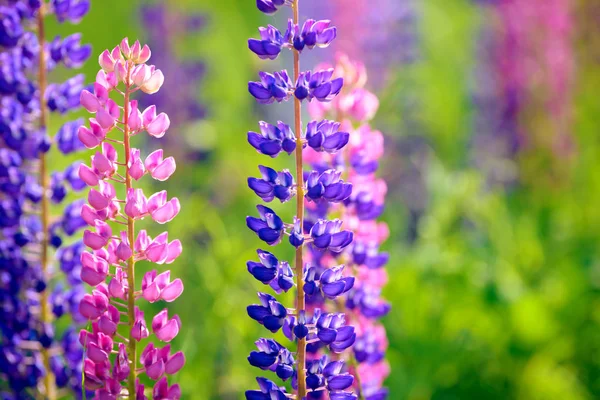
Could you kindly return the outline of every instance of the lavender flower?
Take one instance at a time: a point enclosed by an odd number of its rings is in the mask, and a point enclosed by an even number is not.
[[[82,88],[83,76],[79,75],[63,84],[47,84],[47,73],[62,64],[67,68],[79,68],[90,55],[90,45],[81,45],[79,33],[62,40],[58,37],[50,44],[45,36],[45,16],[54,14],[60,22],[78,23],[88,9],[78,9],[70,12],[55,1],[49,4],[33,1],[11,1],[0,4],[0,60],[0,93],[2,108],[0,115],[0,134],[3,144],[0,156],[0,227],[4,239],[0,247],[0,301],[3,305],[0,346],[0,377],[7,382],[12,394],[19,398],[42,397],[53,400],[57,395],[57,388],[68,391],[73,398],[81,396],[81,376],[82,364],[81,349],[76,345],[72,328],[60,337],[55,335],[54,320],[68,316],[76,323],[82,323],[77,306],[82,293],[78,256],[81,243],[64,244],[67,238],[83,227],[80,211],[81,203],[77,201],[66,205],[63,215],[50,216],[50,203],[61,204],[69,191],[77,192],[83,188],[70,167],[65,171],[50,171],[46,157],[56,143],[59,150],[66,154],[80,149],[68,135],[70,123],[65,124],[53,141],[47,133],[48,111],[58,111],[65,114],[79,107],[75,100]],[[56,260],[69,285],[63,285],[52,271]],[[27,29],[37,24],[36,35]],[[52,248],[58,249],[54,255]]]
[[[284,35],[275,27],[260,28],[261,39],[250,39],[247,46],[261,59],[276,59],[283,49],[290,49],[294,54],[293,82],[286,70],[272,73],[259,72],[260,82],[249,82],[248,91],[259,103],[266,104],[293,99],[295,107],[295,134],[289,126],[279,121],[276,126],[261,122],[261,133],[248,132],[248,141],[258,152],[274,158],[282,152],[295,153],[296,165],[295,178],[287,169],[280,172],[265,166],[259,166],[261,178],[248,178],[248,185],[263,201],[270,202],[276,198],[284,203],[296,199],[296,215],[291,223],[285,223],[273,210],[262,205],[257,206],[259,217],[246,217],[247,226],[263,241],[272,246],[277,245],[286,234],[296,253],[296,263],[294,271],[287,262],[278,260],[270,251],[258,250],[259,262],[249,261],[246,266],[251,275],[264,285],[269,285],[275,293],[285,292],[296,286],[296,303],[294,308],[288,308],[270,294],[259,293],[260,304],[250,305],[247,309],[248,315],[271,332],[282,330],[289,341],[296,344],[295,353],[273,339],[260,338],[256,343],[257,349],[247,358],[250,364],[265,371],[273,371],[283,381],[290,379],[295,399],[316,399],[327,393],[328,398],[353,400],[358,397],[350,390],[354,380],[343,361],[328,362],[327,357],[314,358],[317,351],[327,348],[330,353],[340,353],[352,346],[356,339],[355,327],[347,324],[344,313],[324,313],[319,309],[307,310],[307,301],[316,296],[335,299],[349,292],[354,287],[354,278],[343,276],[344,266],[318,271],[305,262],[305,247],[320,253],[339,253],[349,246],[354,238],[352,232],[342,229],[342,221],[321,219],[312,223],[304,218],[305,199],[324,204],[345,202],[351,195],[352,185],[344,182],[339,171],[332,169],[305,172],[302,151],[307,145],[334,155],[348,143],[348,134],[338,131],[339,125],[332,121],[310,122],[305,135],[300,123],[302,100],[325,102],[331,101],[342,91],[343,79],[333,77],[333,70],[300,72],[299,57],[302,50],[328,46],[336,35],[336,28],[331,26],[329,21],[308,20],[299,28],[299,0],[291,1],[257,0],[259,10],[269,14],[286,5],[292,7],[293,16]],[[260,390],[246,390],[246,399],[285,399],[290,396],[285,390],[266,378],[257,378]]]

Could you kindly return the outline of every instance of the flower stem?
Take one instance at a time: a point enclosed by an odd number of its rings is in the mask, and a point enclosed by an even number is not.
[[[294,112],[295,124],[296,146],[295,154],[296,162],[296,183],[298,188],[296,197],[297,201],[297,209],[296,214],[303,228],[304,222],[304,196],[302,140],[301,102],[298,98],[294,96]],[[307,395],[306,384],[306,338],[298,339],[297,358],[298,387],[297,398],[302,399]],[[296,258],[295,272],[297,283],[297,290],[296,309],[299,316],[301,311],[305,311],[305,303],[303,273],[303,245],[296,249]],[[297,82],[300,71],[299,51],[293,50],[294,66],[293,70],[294,76],[294,82]],[[295,0],[292,4],[293,14],[293,21],[296,26],[299,22],[299,0]]]
[[[49,302],[48,291],[49,241],[49,220],[50,222],[48,193],[49,189],[49,181],[47,167],[47,160],[46,153],[40,153],[39,174],[40,183],[42,191],[41,204],[42,237],[41,244],[41,264],[42,276],[46,283],[46,288],[41,293],[40,297],[41,319],[42,324],[48,324],[52,322],[52,318]],[[39,127],[42,134],[46,134],[48,122],[48,113],[45,96],[47,85],[47,76],[45,46],[44,3],[42,2],[37,14],[37,32],[40,51],[38,57],[38,85],[40,113]],[[55,380],[50,365],[50,356],[49,349],[42,347],[41,354],[45,372],[44,378],[45,396],[48,400],[54,400],[56,396]]]
[[[128,297],[128,309],[127,309],[129,324],[128,358],[133,364],[130,370],[128,381],[129,398],[133,398],[135,394],[137,373],[135,366],[137,355],[136,340],[133,335],[133,329],[135,322],[135,262],[133,252],[127,263]],[[129,83],[126,83],[126,87],[124,97],[124,144],[126,172],[125,179],[127,193],[132,187],[132,181],[129,169],[130,147],[130,132],[128,124],[130,109],[130,96],[131,92]],[[128,216],[127,221],[127,235],[130,247],[135,242],[134,232],[134,219]],[[127,61],[127,67],[126,82],[130,82],[131,68],[131,63]]]

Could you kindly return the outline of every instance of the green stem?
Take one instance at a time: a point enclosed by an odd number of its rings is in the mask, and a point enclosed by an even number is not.
[[[49,276],[48,272],[49,262],[49,220],[50,222],[48,193],[49,189],[49,180],[47,166],[47,158],[45,153],[40,153],[39,173],[40,185],[42,190],[41,207],[42,234],[41,247],[41,268],[43,278],[48,285]],[[39,127],[42,134],[46,133],[48,122],[48,111],[46,103],[45,94],[47,86],[47,79],[45,45],[44,3],[42,3],[37,16],[37,32],[40,51],[38,56],[39,60],[38,67],[38,75],[40,111]],[[54,400],[56,396],[55,380],[50,365],[50,358],[49,349],[42,347],[41,352],[42,359],[45,371],[44,379],[45,397],[49,400]],[[46,289],[42,291],[40,297],[41,321],[44,325],[52,323],[52,315],[50,311],[48,288],[46,284]]]
[[[302,142],[301,101],[294,96],[295,136],[296,134],[296,148],[295,152],[296,164],[297,204],[296,216],[300,221],[302,231],[304,216],[304,194]],[[298,339],[297,358],[298,386],[297,399],[302,399],[307,395],[306,380],[306,338]],[[303,246],[296,248],[295,267],[295,272],[297,284],[297,291],[296,308],[299,316],[305,309],[305,303],[303,273]],[[299,51],[293,50],[294,64],[294,82],[298,80],[300,70]],[[295,0],[292,5],[293,13],[293,20],[294,24],[299,24],[299,0]]]
[[[137,352],[136,346],[137,342],[133,334],[133,329],[135,322],[135,262],[133,253],[127,263],[128,297],[128,312],[129,332],[128,357],[131,362],[128,384],[129,398],[134,398],[135,394],[137,374],[136,368]],[[130,157],[130,132],[128,124],[130,109],[130,103],[131,85],[127,82],[124,94],[124,115],[123,119],[124,125],[124,138],[125,166],[126,170],[125,181],[127,192],[132,188],[132,180],[128,165]],[[127,235],[130,247],[135,242],[134,219],[128,216],[127,221]],[[131,62],[127,61],[127,67],[126,82],[130,81],[131,69]]]

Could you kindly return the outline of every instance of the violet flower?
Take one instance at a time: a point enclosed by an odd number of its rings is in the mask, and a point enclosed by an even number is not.
[[[166,190],[147,197],[141,189],[133,187],[135,181],[147,175],[161,182],[169,178],[175,170],[175,161],[170,157],[164,158],[162,150],[157,150],[142,161],[140,150],[131,146],[131,137],[145,131],[153,137],[162,137],[169,128],[170,120],[166,113],[158,113],[154,104],[140,112],[136,100],[131,100],[131,94],[139,90],[145,93],[157,93],[164,81],[163,73],[154,66],[146,64],[151,55],[149,47],[136,41],[132,46],[124,39],[111,51],[105,50],[99,57],[100,67],[94,86],[94,93],[82,91],[81,104],[96,117],[89,118],[90,128],[80,126],[78,136],[88,148],[100,148],[92,158],[90,165],[81,164],[79,171],[81,179],[91,187],[87,204],[82,208],[82,217],[92,228],[85,231],[83,241],[90,249],[82,253],[82,279],[96,289],[82,297],[79,312],[91,322],[91,330],[80,331],[80,341],[86,352],[84,382],[86,389],[95,391],[97,398],[114,398],[121,395],[139,399],[180,399],[181,392],[177,384],[169,386],[167,376],[177,373],[184,366],[185,358],[182,352],[171,353],[170,346],[157,347],[150,342],[138,358],[137,342],[153,333],[159,341],[170,342],[178,335],[182,323],[177,315],[170,316],[166,308],[151,319],[151,324],[147,325],[144,314],[136,304],[141,298],[151,303],[174,301],[184,291],[181,279],[171,279],[170,271],[149,271],[141,278],[141,288],[136,287],[135,263],[144,260],[160,265],[172,263],[182,252],[180,240],[170,240],[166,231],[154,238],[148,236],[145,230],[135,230],[135,221],[148,218],[160,224],[167,223],[179,213],[180,207],[177,197],[169,199]],[[150,395],[138,378],[142,372],[155,383]],[[111,92],[122,95],[124,99],[122,108],[108,96]],[[127,325],[128,338],[117,333],[117,325]],[[123,185],[126,199],[119,199],[115,185]],[[108,357],[110,353],[118,353],[116,358]]]
[[[55,146],[64,155],[83,149],[73,139],[71,122],[67,122],[52,139],[47,131],[50,110],[64,114],[78,108],[80,103],[71,99],[78,97],[83,85],[83,75],[77,75],[60,84],[48,83],[48,72],[62,66],[72,69],[81,67],[91,53],[90,45],[82,45],[80,33],[49,42],[45,34],[46,17],[57,18],[59,22],[78,23],[88,8],[69,14],[55,0],[47,4],[37,1],[11,1],[0,4],[0,143],[0,227],[3,239],[0,247],[0,301],[3,305],[0,317],[0,379],[7,384],[0,391],[1,397],[22,398],[41,397],[52,400],[57,398],[59,391],[68,393],[69,398],[79,398],[81,394],[82,351],[76,343],[74,328],[63,332],[61,337],[55,333],[54,320],[68,318],[71,323],[78,324],[83,322],[77,306],[83,290],[79,276],[81,244],[68,239],[84,226],[80,215],[81,201],[69,203],[59,215],[51,215],[50,203],[61,204],[70,191],[77,192],[83,189],[82,182],[73,174],[74,164],[63,171],[53,171],[46,159]],[[90,5],[88,0],[80,0],[79,4]],[[61,2],[68,6],[71,2]]]
[[[304,155],[318,172],[311,173],[314,181],[319,174],[327,174],[331,168],[341,168],[344,180],[352,185],[352,193],[346,196],[336,175],[326,177],[333,195],[343,194],[342,203],[322,203],[319,196],[307,195],[307,210],[315,246],[328,248],[328,254],[312,251],[310,267],[305,270],[305,277],[311,283],[305,286],[309,302],[315,307],[323,307],[332,295],[342,295],[345,300],[342,307],[337,302],[336,309],[344,311],[347,317],[356,327],[356,340],[353,351],[345,354],[353,366],[353,372],[357,378],[353,385],[363,399],[387,399],[387,390],[381,386],[389,373],[389,367],[384,357],[387,344],[384,327],[377,321],[389,312],[390,306],[381,296],[381,290],[387,281],[387,274],[383,268],[388,261],[389,255],[378,248],[387,237],[387,226],[377,220],[384,208],[384,199],[387,188],[385,182],[375,176],[383,153],[383,135],[368,125],[368,121],[375,115],[378,107],[378,98],[363,87],[366,82],[366,68],[361,64],[350,60],[344,56],[339,56],[334,75],[345,78],[345,82],[351,82],[334,101],[325,105],[321,103],[311,103],[309,110],[311,117],[323,118],[333,114],[342,118],[341,130],[349,132],[345,140],[348,144],[341,154],[329,154],[325,146],[309,145],[304,151]],[[349,225],[354,235],[353,244],[339,249],[336,245],[345,243],[338,230],[337,221],[325,221],[329,215],[341,216]],[[333,327],[322,315],[316,323],[318,327]],[[335,349],[343,350],[344,336],[339,341],[336,336]],[[310,132],[324,130],[313,126]],[[343,270],[338,264],[345,263]]]
[[[334,168],[305,172],[302,150],[308,145],[328,154],[337,154],[348,142],[349,133],[339,132],[339,124],[332,121],[310,122],[304,134],[301,122],[301,101],[331,102],[340,93],[344,80],[333,76],[334,69],[300,72],[299,56],[302,50],[328,46],[336,35],[336,28],[327,20],[320,21],[308,20],[299,28],[299,0],[257,0],[258,9],[269,14],[284,6],[292,6],[293,16],[285,33],[272,26],[260,29],[260,39],[249,39],[248,48],[262,59],[276,59],[283,49],[289,49],[294,54],[293,80],[285,70],[273,73],[259,72],[260,82],[249,82],[248,91],[259,103],[266,104],[293,99],[295,112],[294,131],[282,121],[275,125],[260,122],[260,133],[248,132],[248,141],[258,152],[274,158],[282,152],[295,155],[296,166],[295,177],[289,170],[277,171],[266,166],[259,166],[261,177],[248,179],[248,187],[265,202],[270,202],[277,198],[281,203],[296,200],[296,213],[291,224],[284,222],[275,211],[262,205],[257,206],[259,217],[248,216],[246,220],[247,226],[266,244],[276,246],[287,235],[296,253],[294,270],[286,261],[281,261],[269,251],[257,250],[259,261],[249,261],[246,266],[253,277],[277,293],[286,292],[296,286],[296,305],[290,309],[269,293],[258,293],[260,303],[248,306],[247,313],[253,319],[273,333],[281,330],[294,347],[293,349],[272,339],[261,338],[256,342],[257,350],[252,352],[248,358],[249,364],[265,371],[272,371],[283,381],[291,380],[292,394],[265,378],[258,378],[259,390],[246,390],[246,398],[250,400],[266,399],[319,399],[325,397],[338,400],[354,400],[358,398],[352,391],[353,378],[344,361],[328,362],[327,356],[316,356],[317,352],[341,353],[352,346],[357,337],[354,327],[346,323],[345,313],[326,313],[317,308],[307,310],[307,302],[317,295],[334,300],[350,292],[354,285],[354,277],[344,277],[344,266],[316,271],[308,262],[306,248],[325,254],[343,252],[352,242],[354,233],[343,229],[340,219],[311,221],[304,217],[305,199],[325,205],[347,201],[352,194],[352,185],[341,180],[341,172]]]

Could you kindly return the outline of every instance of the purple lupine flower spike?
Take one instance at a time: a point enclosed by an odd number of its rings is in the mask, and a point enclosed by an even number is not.
[[[88,111],[95,114],[95,118],[89,118],[90,128],[80,127],[78,135],[85,147],[98,149],[88,165],[82,163],[79,168],[80,179],[91,187],[87,204],[82,207],[81,216],[91,228],[85,231],[83,241],[89,249],[81,254],[83,280],[96,289],[82,297],[79,310],[91,323],[91,330],[81,330],[80,340],[86,351],[84,375],[85,388],[95,391],[97,398],[113,398],[124,393],[139,400],[148,399],[180,399],[181,391],[177,383],[169,386],[166,376],[175,374],[184,366],[185,358],[182,352],[171,352],[170,345],[159,346],[150,342],[138,357],[137,342],[153,335],[160,341],[169,343],[177,336],[181,328],[181,321],[177,315],[170,315],[166,308],[154,316],[149,325],[143,312],[136,304],[142,299],[151,303],[174,301],[183,293],[182,279],[172,279],[169,270],[151,270],[141,278],[141,287],[137,290],[134,272],[135,262],[145,260],[159,265],[172,263],[182,252],[180,240],[170,240],[166,231],[152,239],[144,230],[135,231],[135,221],[147,218],[159,224],[167,224],[181,211],[178,198],[169,198],[165,190],[147,197],[141,189],[134,187],[134,182],[147,175],[158,181],[164,181],[172,175],[176,167],[173,157],[164,157],[163,150],[158,150],[143,158],[140,150],[131,146],[131,137],[145,131],[152,137],[163,137],[170,126],[169,117],[151,105],[142,111],[138,109],[138,102],[129,96],[138,89],[145,93],[156,93],[163,84],[164,78],[161,71],[154,66],[146,64],[150,57],[150,49],[136,41],[131,47],[125,38],[118,47],[100,54],[99,61],[102,68],[97,76],[93,91],[82,91],[81,102]],[[120,86],[124,87],[117,92],[125,97],[122,109],[108,96]],[[142,373],[156,383],[147,390],[137,377]],[[127,339],[117,333],[117,325],[128,325]],[[124,185],[125,199],[118,199],[116,185]],[[121,135],[122,140],[108,138],[116,134]],[[104,356],[116,352],[116,358]],[[128,318],[122,321],[122,315]]]
[[[64,83],[49,83],[48,72],[58,68],[77,69],[89,58],[91,46],[81,43],[81,35],[77,33],[50,41],[45,36],[46,19],[51,18],[76,23],[86,14],[87,10],[80,10],[76,18],[65,18],[52,4],[43,4],[39,1],[10,1],[0,3],[0,118],[0,230],[3,238],[0,249],[0,301],[3,305],[0,315],[0,379],[3,383],[0,393],[1,398],[43,398],[54,400],[60,391],[70,398],[81,398],[82,349],[76,344],[74,329],[63,330],[55,329],[55,320],[61,319],[60,325],[83,323],[77,307],[83,291],[79,273],[82,244],[69,238],[85,225],[80,215],[81,199],[62,205],[65,209],[53,215],[55,206],[64,202],[70,192],[80,192],[84,187],[74,172],[74,163],[64,171],[53,170],[46,159],[56,148],[63,154],[71,154],[82,149],[75,137],[72,122],[68,122],[54,135],[47,132],[50,111],[66,114],[79,108],[78,97],[84,82],[83,74],[72,77]]]
[[[301,399],[327,397],[333,399],[355,400],[358,396],[351,390],[354,380],[344,360],[329,362],[327,356],[316,358],[317,351],[339,354],[352,347],[357,336],[354,327],[346,323],[345,313],[324,313],[318,308],[307,309],[306,304],[314,299],[333,299],[348,295],[355,285],[355,277],[347,276],[343,265],[325,269],[312,267],[308,262],[306,251],[335,255],[343,251],[352,243],[354,233],[342,229],[342,221],[338,219],[329,221],[322,218],[314,221],[304,217],[305,201],[323,207],[348,201],[352,194],[352,184],[346,183],[341,171],[333,168],[304,171],[303,150],[308,146],[329,155],[338,153],[349,141],[349,133],[340,129],[340,124],[333,121],[310,122],[304,134],[301,119],[301,100],[330,102],[340,93],[344,79],[333,76],[334,69],[300,72],[299,54],[306,49],[325,48],[336,38],[337,31],[330,21],[309,19],[299,25],[299,0],[257,0],[257,9],[268,14],[274,13],[283,6],[291,6],[293,14],[284,33],[272,25],[259,29],[260,38],[248,40],[248,48],[261,59],[275,60],[286,48],[294,53],[293,80],[286,70],[273,73],[259,72],[260,81],[247,84],[250,94],[261,104],[294,100],[294,128],[280,121],[276,125],[260,122],[260,132],[248,132],[248,143],[260,153],[273,158],[284,152],[295,156],[296,168],[294,173],[286,169],[279,171],[267,166],[259,165],[260,177],[248,177],[248,186],[263,202],[271,202],[276,199],[283,203],[296,202],[296,214],[290,222],[286,222],[273,210],[263,205],[257,206],[259,216],[246,217],[246,225],[263,241],[272,247],[280,243],[285,235],[295,250],[295,266],[280,260],[272,253],[262,250],[257,251],[259,261],[247,261],[248,272],[263,285],[268,285],[277,295],[296,287],[296,304],[290,309],[270,293],[258,293],[260,303],[248,306],[247,312],[250,317],[273,333],[281,330],[291,343],[280,343],[272,339],[262,338],[256,341],[257,350],[250,353],[248,363],[264,371],[272,371],[282,381],[291,380],[292,394],[266,378],[257,378],[260,390],[246,390],[246,400],[273,399],[284,400],[290,397]]]

